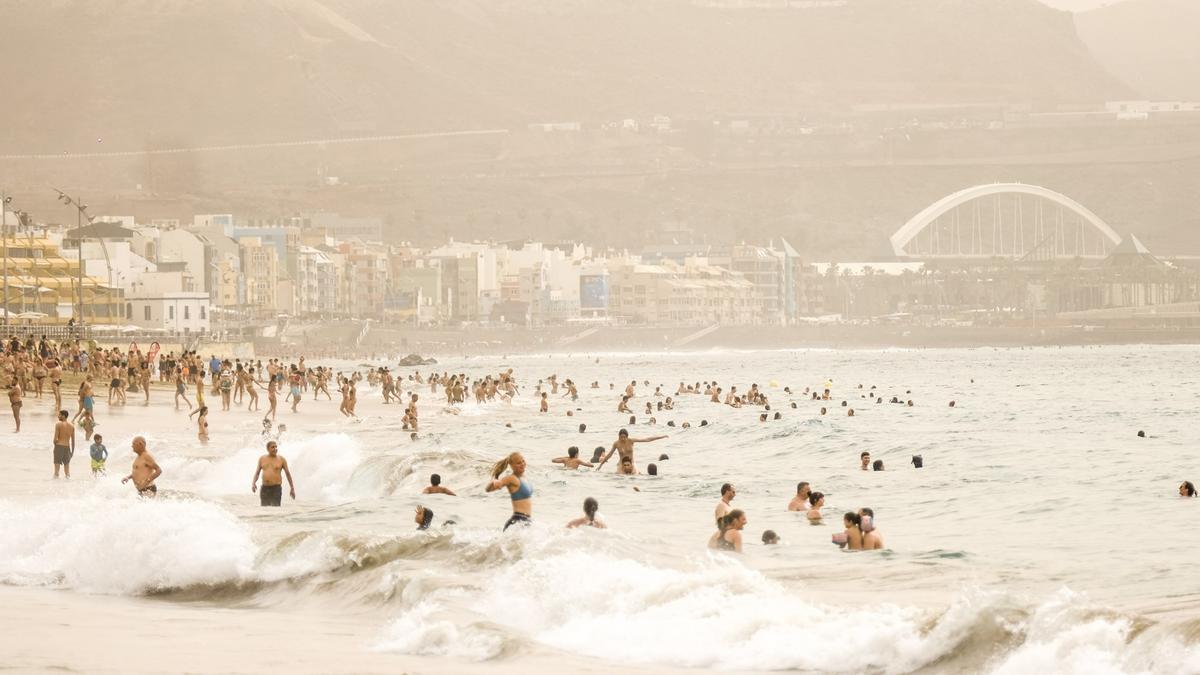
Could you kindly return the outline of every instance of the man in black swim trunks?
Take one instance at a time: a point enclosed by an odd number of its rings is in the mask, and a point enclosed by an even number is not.
[[[276,441],[272,440],[266,444],[267,454],[260,457],[252,482],[252,492],[258,491],[257,485],[260,474],[262,475],[263,483],[260,493],[260,506],[281,506],[282,494],[282,478],[285,474],[289,483],[290,495],[294,501],[295,497],[294,483],[286,459],[278,454],[278,446]]]
[[[147,498],[155,497],[157,493],[157,488],[154,482],[163,472],[146,447],[146,440],[141,436],[137,436],[132,441],[132,449],[136,456],[132,464],[131,474],[122,480],[123,484],[132,480],[139,496]]]

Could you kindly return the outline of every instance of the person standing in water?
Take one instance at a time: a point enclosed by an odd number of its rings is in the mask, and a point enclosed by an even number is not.
[[[807,481],[801,481],[798,485],[796,495],[791,501],[788,506],[788,511],[806,511],[809,509],[808,500],[808,496],[811,492],[810,485]]]
[[[575,446],[568,447],[568,456],[551,459],[552,463],[563,465],[563,468],[573,470],[577,469],[581,466],[586,466],[590,468],[595,466],[591,463],[583,460],[578,457],[579,452],[579,448]],[[601,453],[604,450],[600,448]]]
[[[729,551],[741,553],[743,549],[742,531],[749,522],[742,510],[734,509],[724,516],[718,523],[718,532],[709,540],[709,548],[722,551]]]
[[[282,479],[285,474],[289,484],[289,494],[292,499],[296,498],[293,479],[286,459],[278,454],[278,443],[273,440],[266,443],[267,454],[260,457],[252,482],[252,492],[259,492],[261,506],[281,506],[282,494]],[[259,491],[257,484],[260,474],[264,483]]]
[[[596,499],[589,497],[583,502],[584,517],[575,519],[567,523],[566,528],[577,528],[582,526],[586,526],[601,529],[608,528],[604,522],[596,517],[598,509],[598,503]]]
[[[715,509],[715,518],[719,528],[721,520],[732,511],[731,502],[736,495],[736,491],[733,485],[729,483],[724,483],[721,488],[721,497]]]
[[[526,467],[526,461],[520,453],[514,452],[495,464],[492,470],[492,480],[486,485],[486,491],[491,492],[503,488],[507,489],[511,500],[512,514],[504,526],[504,531],[515,524],[526,526],[531,524],[532,501],[533,489],[531,483],[523,478]],[[499,478],[506,469],[512,472],[503,478]]]
[[[430,476],[430,485],[426,487],[422,490],[422,494],[445,494],[451,496],[457,496],[451,489],[441,485],[441,476],[435,473]]]
[[[646,438],[630,438],[627,429],[621,429],[618,434],[618,438],[613,444],[610,450],[604,456],[596,467],[597,471],[609,460],[614,453],[618,453],[621,460],[628,458],[631,464],[634,464],[633,451],[633,447],[635,443],[650,442],[667,438],[667,435],[654,436]],[[618,463],[618,472],[620,472],[620,467]]]
[[[136,436],[132,441],[132,448],[136,456],[132,465],[131,474],[122,479],[122,485],[132,480],[139,496],[151,498],[155,497],[157,493],[157,487],[154,482],[163,472],[152,456],[146,449],[146,440],[141,436]]]
[[[69,411],[60,409],[59,420],[55,425],[53,446],[54,479],[58,478],[61,465],[65,478],[70,479],[69,465],[75,448],[75,427],[68,421]]]
[[[22,405],[22,391],[20,386],[15,378],[9,384],[8,394],[15,423],[15,433],[20,433],[21,423],[20,412]]]

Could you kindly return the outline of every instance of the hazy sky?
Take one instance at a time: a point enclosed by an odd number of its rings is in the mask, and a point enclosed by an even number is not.
[[[1061,9],[1075,11],[1084,11],[1107,5],[1115,4],[1125,0],[1042,0],[1043,3]]]

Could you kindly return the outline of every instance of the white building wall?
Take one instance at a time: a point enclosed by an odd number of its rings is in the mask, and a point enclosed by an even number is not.
[[[168,230],[162,232],[160,237],[159,256],[159,262],[184,262],[195,280],[199,288],[208,288],[208,282],[210,271],[207,267],[205,260],[205,246],[203,241],[194,234],[185,230]]]
[[[128,319],[132,324],[149,328],[163,329],[174,334],[187,334],[206,333],[210,331],[211,306],[207,293],[169,293],[160,297],[139,297],[126,299],[132,314]]]

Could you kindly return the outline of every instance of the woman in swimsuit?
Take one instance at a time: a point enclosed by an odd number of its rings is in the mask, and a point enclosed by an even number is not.
[[[584,517],[575,519],[569,522],[566,526],[568,528],[577,528],[583,526],[587,526],[602,529],[606,529],[606,525],[603,520],[597,519],[596,514],[598,510],[598,503],[596,499],[589,497],[583,502]]]
[[[742,530],[749,521],[742,510],[734,509],[723,518],[723,528],[717,537],[715,549],[742,553]]]
[[[861,516],[854,512],[846,512],[844,515],[844,521],[846,545],[846,550],[863,550],[863,534],[861,530]]]
[[[199,408],[197,421],[198,429],[198,440],[203,444],[207,444],[209,439],[208,434],[208,424],[207,419],[208,409],[206,405]]]
[[[510,496],[512,508],[512,515],[505,525],[504,530],[515,524],[528,526],[531,522],[532,497],[533,491],[531,483],[523,478],[526,467],[526,461],[520,453],[514,452],[494,465],[492,472],[493,480],[487,484],[486,491],[490,492],[506,487]],[[501,480],[500,476],[507,468],[512,472]]]

